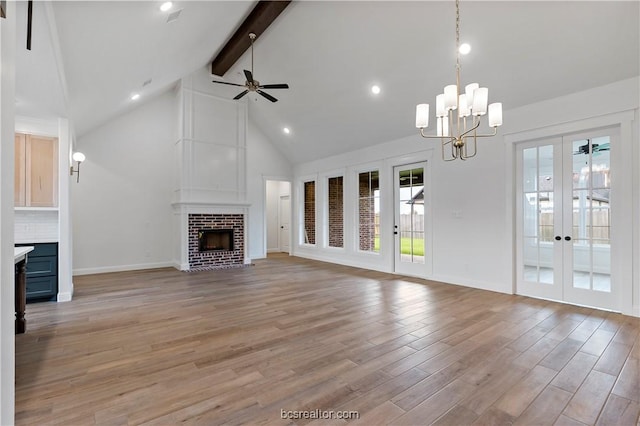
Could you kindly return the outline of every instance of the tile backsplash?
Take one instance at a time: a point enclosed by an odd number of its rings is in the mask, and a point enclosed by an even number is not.
[[[59,240],[58,211],[52,210],[45,210],[41,211],[33,210],[16,210],[14,218],[15,243],[28,243],[55,242]]]

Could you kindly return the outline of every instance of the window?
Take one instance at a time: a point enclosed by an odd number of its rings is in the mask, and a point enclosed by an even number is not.
[[[328,197],[327,201],[328,209],[328,247],[344,247],[343,236],[344,231],[343,218],[343,179],[342,175],[337,177],[328,178]]]
[[[358,211],[359,249],[363,251],[375,252],[379,252],[380,230],[380,220],[379,216],[380,210],[380,202],[379,171],[372,171],[359,173],[358,178],[359,204]]]
[[[315,181],[309,181],[304,183],[304,230],[303,241],[307,244],[316,244],[315,207]]]

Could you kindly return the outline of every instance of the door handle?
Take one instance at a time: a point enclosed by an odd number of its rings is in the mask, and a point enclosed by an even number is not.
[[[571,237],[570,236],[566,236],[563,238],[567,241],[570,241],[571,239]]]
[[[561,236],[555,236],[555,240],[558,241],[560,241],[562,239]]]

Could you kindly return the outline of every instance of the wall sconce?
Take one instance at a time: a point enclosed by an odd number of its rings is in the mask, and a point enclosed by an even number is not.
[[[77,183],[79,183],[80,165],[80,163],[84,161],[86,157],[83,153],[79,152],[75,152],[72,156],[72,160],[77,162],[77,165],[75,170],[72,164],[70,167],[70,174],[72,177],[75,172],[77,175]]]

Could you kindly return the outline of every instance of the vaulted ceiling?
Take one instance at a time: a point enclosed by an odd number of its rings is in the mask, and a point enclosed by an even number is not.
[[[245,97],[252,120],[292,162],[306,161],[415,134],[414,122],[415,104],[422,102],[432,103],[445,84],[455,83],[455,9],[453,1],[293,1],[255,43],[255,78],[264,83],[289,83],[290,89],[270,92],[280,99],[275,104],[254,95]],[[167,23],[167,13],[159,11],[159,1],[57,1],[49,3],[35,1],[33,52],[25,52],[19,37],[17,111],[25,115],[60,115],[64,109],[79,136],[173,87],[178,79],[202,67],[208,68],[212,59],[255,5],[254,1],[176,1],[173,10],[183,10],[177,20]],[[489,88],[489,101],[502,101],[506,120],[509,109],[640,75],[639,1],[461,1],[461,39],[472,44],[472,52],[462,59],[462,83],[476,82]],[[246,52],[221,80],[244,84],[242,69],[250,69],[250,56]],[[230,98],[239,92],[235,86],[214,85],[215,94]],[[64,67],[63,86],[57,85],[56,53]],[[59,48],[51,44],[46,32],[51,31],[58,36]],[[369,88],[376,83],[382,92],[374,97]],[[142,94],[137,104],[128,99],[133,92]],[[55,28],[49,29],[46,17],[54,17]],[[289,136],[281,132],[284,126],[291,128]],[[19,15],[27,8],[18,4]]]

